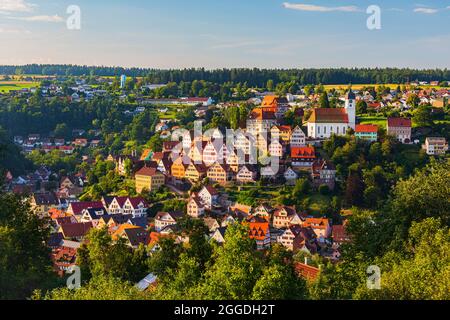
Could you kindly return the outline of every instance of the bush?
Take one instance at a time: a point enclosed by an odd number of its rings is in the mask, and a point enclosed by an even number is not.
[[[323,195],[328,195],[330,191],[330,187],[329,189],[328,185],[320,185],[318,189],[319,193]]]

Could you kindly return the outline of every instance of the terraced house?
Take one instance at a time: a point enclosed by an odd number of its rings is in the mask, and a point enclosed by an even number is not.
[[[207,172],[207,176],[211,182],[215,182],[221,184],[226,184],[231,181],[233,176],[231,171],[228,165],[216,163],[210,167]]]

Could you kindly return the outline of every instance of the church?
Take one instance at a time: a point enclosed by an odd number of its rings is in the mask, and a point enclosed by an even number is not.
[[[345,108],[315,108],[312,113],[308,121],[307,128],[308,126],[308,136],[312,138],[329,138],[332,134],[341,135],[345,135],[348,129],[351,128],[355,131],[356,121],[356,97],[353,91],[350,90],[346,96],[345,104]]]

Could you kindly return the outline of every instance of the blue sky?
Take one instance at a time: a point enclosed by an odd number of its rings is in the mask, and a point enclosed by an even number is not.
[[[53,63],[65,63],[95,65],[136,66],[162,68],[201,67],[211,68],[230,67],[265,67],[269,68],[314,67],[386,67],[450,68],[450,0],[418,0],[418,3],[406,0],[297,0],[126,0],[0,0],[0,64]],[[81,8],[81,30],[68,30],[66,26],[66,8],[73,3]],[[368,30],[366,26],[367,14],[366,9],[371,3],[381,7],[381,30]]]

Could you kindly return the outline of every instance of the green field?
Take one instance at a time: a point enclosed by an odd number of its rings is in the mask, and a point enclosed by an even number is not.
[[[0,92],[7,93],[11,91],[16,91],[24,89],[24,88],[27,89],[40,86],[38,82],[12,81],[0,81]]]
[[[396,89],[399,85],[400,84],[353,84],[351,85],[353,90],[360,90],[365,87],[374,87],[376,88],[380,86],[384,86],[388,87],[392,89]],[[341,90],[347,90],[349,84],[338,84],[334,85],[324,85],[324,88],[328,91],[332,89]],[[419,87],[429,89],[440,89],[443,87],[438,86],[424,85]],[[401,83],[400,86],[402,86]]]
[[[358,117],[360,121],[360,124],[372,124],[380,126],[378,127],[386,128],[387,124],[387,118],[383,117],[367,116],[363,116],[365,117]]]

